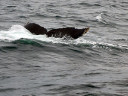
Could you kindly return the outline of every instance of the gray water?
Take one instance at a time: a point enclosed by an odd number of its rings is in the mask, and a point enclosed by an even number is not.
[[[126,0],[41,0],[0,0],[0,96],[128,96],[128,31],[128,1]],[[80,28],[91,27],[88,33],[78,39],[74,40],[66,40],[62,38],[53,38],[55,37],[48,38],[43,35],[37,36],[32,34],[23,27],[27,22],[33,22],[41,25],[49,30],[54,28],[73,27]]]

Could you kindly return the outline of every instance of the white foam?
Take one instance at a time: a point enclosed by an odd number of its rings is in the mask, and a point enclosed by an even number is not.
[[[102,15],[104,13],[100,13],[97,17],[96,15],[96,19],[101,22],[103,20]]]
[[[22,26],[20,25],[14,25],[7,31],[0,31],[0,41],[12,41],[17,40],[23,38],[33,39],[32,34]]]

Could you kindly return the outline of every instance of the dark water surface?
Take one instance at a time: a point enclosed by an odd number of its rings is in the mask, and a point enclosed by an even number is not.
[[[0,96],[128,96],[128,0],[0,0]],[[74,27],[79,28],[90,27],[89,32],[84,36],[78,39],[74,40],[68,40],[53,37],[49,38],[43,35],[34,35],[27,31],[23,26],[26,22],[34,22],[43,26],[49,30],[54,28],[67,27]]]

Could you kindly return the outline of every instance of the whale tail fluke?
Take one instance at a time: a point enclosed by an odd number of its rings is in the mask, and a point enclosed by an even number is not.
[[[44,34],[48,37],[62,38],[63,37],[70,37],[76,39],[82,36],[88,32],[90,28],[89,27],[81,29],[78,29],[73,27],[69,27],[63,28],[53,29],[49,31],[47,31],[47,29],[39,25],[34,23],[30,23],[28,22],[24,27],[32,33],[36,35],[44,35]]]

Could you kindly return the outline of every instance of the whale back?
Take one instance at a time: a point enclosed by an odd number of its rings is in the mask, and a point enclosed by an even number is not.
[[[40,26],[40,25],[33,23],[29,23],[24,26],[24,27],[32,33],[36,35],[42,35],[47,33],[47,29],[43,27]]]

